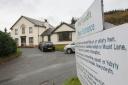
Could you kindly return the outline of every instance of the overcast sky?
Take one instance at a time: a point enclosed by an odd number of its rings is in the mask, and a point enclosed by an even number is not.
[[[69,23],[71,19],[71,17],[80,17],[92,3],[95,0],[0,0],[0,30],[4,30],[5,26],[6,27],[9,29],[15,23],[18,18],[22,15],[30,17],[37,19],[42,20],[45,18],[47,18],[50,23],[51,24],[55,26],[57,25],[62,21],[68,22]],[[128,8],[128,0],[104,0],[104,10],[107,11],[115,9],[123,9]]]

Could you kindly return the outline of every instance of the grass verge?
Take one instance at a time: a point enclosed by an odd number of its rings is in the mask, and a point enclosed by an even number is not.
[[[17,48],[17,52],[8,56],[6,56],[2,58],[0,58],[0,64],[4,64],[5,63],[18,57],[23,53],[21,52],[20,48]]]
[[[66,44],[63,44],[59,45],[55,45],[56,52],[57,51],[62,51],[63,53],[65,45]]]
[[[70,79],[65,81],[63,85],[81,85],[81,84],[78,78],[76,77]]]

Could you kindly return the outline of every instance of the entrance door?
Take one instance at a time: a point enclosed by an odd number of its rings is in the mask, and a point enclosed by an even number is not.
[[[26,46],[26,36],[22,36],[21,39],[21,46],[24,47]]]

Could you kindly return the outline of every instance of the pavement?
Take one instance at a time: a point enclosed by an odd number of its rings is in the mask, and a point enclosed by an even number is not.
[[[62,52],[57,51],[55,52],[42,52],[36,48],[22,48],[22,56],[7,63],[2,65],[0,65],[0,85],[63,85],[63,82],[67,79],[76,76],[75,56],[74,54],[65,54]]]

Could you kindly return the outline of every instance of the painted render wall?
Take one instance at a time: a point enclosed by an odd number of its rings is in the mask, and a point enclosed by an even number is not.
[[[68,44],[74,41],[75,41],[76,37],[76,36],[75,32],[72,32],[72,41],[59,41],[58,36],[58,34],[52,34],[51,37],[51,42],[53,42],[55,44]]]
[[[35,27],[33,23],[30,22],[24,18],[21,18],[18,23],[14,25],[11,31],[11,36],[13,39],[18,38],[19,42],[20,43],[18,43],[20,47],[21,45],[21,38],[19,37],[24,36],[26,36],[26,45],[29,46],[29,37],[33,37],[34,39],[34,43],[33,43],[35,46],[39,44],[37,43],[43,40],[41,40],[42,38],[43,37],[39,36],[39,41],[38,38],[38,31],[40,36],[43,31],[44,33],[45,28],[39,27]],[[25,34],[22,34],[21,25],[24,24],[25,26]],[[33,33],[29,34],[29,27],[32,27],[33,31]],[[18,29],[18,35],[15,35],[15,29]],[[39,32],[38,30],[39,28]]]
[[[44,36],[44,41],[48,41],[48,36]]]
[[[68,31],[74,31],[74,29],[64,24],[62,26],[58,28],[55,32],[59,32]]]
[[[51,41],[55,44],[68,44],[76,40],[74,39],[76,38],[75,35],[76,37],[75,32],[72,32],[72,41],[59,41],[59,38],[57,37],[59,37],[57,33],[58,32],[72,31],[74,31],[76,30],[72,28],[64,24],[56,30],[54,34],[51,35]]]
[[[76,31],[74,29],[64,24],[56,30],[50,37],[51,38],[51,42],[53,42],[55,44],[68,44],[74,41],[75,41],[76,37],[75,32],[72,32],[72,41],[59,41],[59,38],[57,37],[59,37],[57,33],[58,32],[72,31]],[[44,41],[48,41],[48,37],[46,36],[44,36]]]

